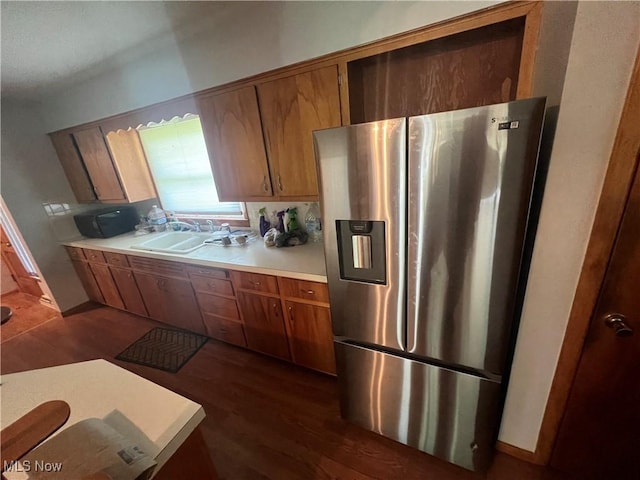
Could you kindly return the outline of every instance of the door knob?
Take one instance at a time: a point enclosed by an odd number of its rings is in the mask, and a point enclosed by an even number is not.
[[[608,327],[613,328],[616,335],[621,337],[633,335],[633,330],[624,322],[628,319],[624,315],[616,313],[612,313],[605,316],[603,320]]]

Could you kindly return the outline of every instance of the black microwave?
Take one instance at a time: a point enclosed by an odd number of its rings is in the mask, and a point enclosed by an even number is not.
[[[136,209],[130,206],[114,207],[82,213],[74,216],[75,223],[80,233],[86,237],[97,238],[108,238],[134,230],[135,225],[139,223],[138,215]]]

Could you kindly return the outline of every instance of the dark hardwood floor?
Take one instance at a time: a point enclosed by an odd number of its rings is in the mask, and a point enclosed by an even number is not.
[[[99,358],[104,358],[201,404],[207,414],[202,429],[220,477],[227,480],[256,479],[382,479],[423,480],[475,479],[483,477],[349,424],[340,419],[335,378],[300,368],[284,362],[211,340],[176,374],[115,360],[115,356],[158,323],[106,307],[97,307],[92,310],[67,317],[53,319],[4,342],[1,351],[1,370],[2,374]],[[543,480],[568,478],[559,473],[523,462],[499,452],[486,478],[494,480]]]
[[[10,307],[13,312],[11,319],[0,327],[0,341],[4,342],[26,331],[54,318],[60,317],[60,313],[55,310],[40,303],[39,298],[19,291],[15,291],[1,296],[0,303],[4,306]]]

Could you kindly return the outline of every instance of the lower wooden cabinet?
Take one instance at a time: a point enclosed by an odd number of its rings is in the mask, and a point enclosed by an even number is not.
[[[241,291],[237,293],[238,305],[243,319],[248,348],[287,360],[291,360],[283,318],[282,309],[279,298],[249,293]]]
[[[260,274],[189,265],[177,262],[71,247],[67,247],[75,269],[91,300],[146,317],[183,329],[207,335],[218,340],[290,361],[302,366],[326,373],[336,374],[330,311],[326,284]]]
[[[290,347],[293,361],[297,364],[329,373],[336,374],[333,344],[333,337],[330,312],[328,307],[290,301],[285,301],[286,308],[287,326]]]
[[[185,279],[165,277],[136,271],[134,275],[140,292],[148,311],[150,317],[159,321],[184,329],[199,333],[206,334],[206,332],[198,304],[190,281]]]
[[[81,261],[72,260],[72,264],[90,300],[99,303],[105,303],[105,300],[101,292],[95,277],[88,263]]]
[[[111,273],[120,294],[125,310],[142,316],[148,316],[148,312],[138,287],[132,271],[124,268],[114,267],[110,267]]]
[[[118,309],[123,309],[125,308],[117,286],[112,276],[109,268],[107,265],[95,263],[89,263],[89,266],[103,295],[105,304]]]
[[[246,340],[242,323],[239,321],[235,321],[231,320],[207,313],[203,313],[203,320],[206,328],[207,334],[211,337],[221,341],[243,347],[247,346]]]

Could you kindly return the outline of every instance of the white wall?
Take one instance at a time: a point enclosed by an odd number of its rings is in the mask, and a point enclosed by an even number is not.
[[[536,74],[536,94],[549,94],[555,103],[562,96],[555,147],[553,152],[511,382],[500,435],[501,440],[527,450],[534,450],[592,220],[597,199],[638,41],[638,3],[595,2],[580,4],[566,78],[563,90],[563,59],[554,67],[553,49],[547,49],[546,72]],[[131,63],[123,63],[93,79],[82,82],[63,92],[56,92],[43,101],[44,130],[51,131],[139,107],[194,91],[452,17],[487,6],[493,2],[407,2],[326,3],[322,2],[284,3],[240,3],[229,5],[229,16],[213,28],[206,29],[207,18],[189,34],[160,42],[157,53],[145,48],[144,56]],[[14,176],[20,184],[37,181],[42,169],[21,168]],[[22,194],[17,185],[13,190],[17,202],[24,196],[27,203],[38,203],[40,193]],[[37,161],[58,165],[49,155]],[[30,244],[37,260],[40,243],[37,248]],[[176,5],[167,3],[168,16]],[[565,24],[554,30],[560,37]],[[55,181],[66,183],[57,172]],[[29,224],[29,210],[22,221]],[[5,137],[3,121],[3,163]]]
[[[63,311],[86,301],[87,297],[73,269],[68,256],[62,246],[58,244],[47,215],[43,207],[42,202],[75,202],[74,198],[61,166],[42,125],[40,114],[37,105],[22,103],[17,104],[3,99],[2,106],[1,160],[2,173],[0,183],[3,198],[39,269],[59,308]]]
[[[139,59],[131,53],[126,64],[115,63],[112,69],[95,78],[80,83],[64,91],[55,93],[44,100],[43,115],[47,132],[105,117],[308,59],[444,20],[499,3],[495,1],[370,2],[237,2],[227,4],[225,16],[217,19],[205,17],[187,33],[182,28],[173,36],[157,42],[159,48],[153,51],[147,46],[141,48]],[[172,9],[179,8],[174,2],[166,2],[168,20],[174,16]]]
[[[611,149],[640,39],[640,2],[595,2],[581,1],[578,6],[556,133],[529,278],[528,285],[500,436],[501,440],[527,450],[535,450],[542,419],[568,319]]]

